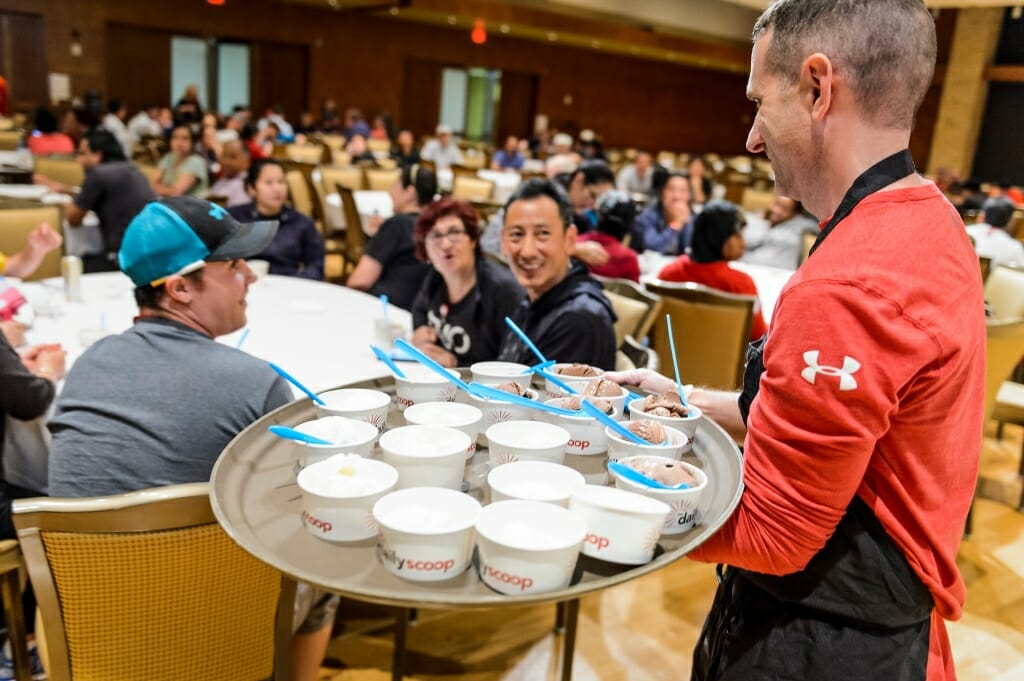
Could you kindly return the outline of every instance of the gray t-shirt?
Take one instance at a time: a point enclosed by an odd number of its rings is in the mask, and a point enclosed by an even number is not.
[[[139,319],[130,331],[98,341],[76,362],[69,373],[49,426],[53,436],[50,455],[49,492],[52,496],[75,497],[114,494],[163,485],[207,481],[218,456],[233,437],[259,417],[293,399],[291,389],[264,361],[222,344],[182,324],[162,319]]]
[[[111,161],[92,168],[87,172],[81,189],[75,198],[75,205],[84,210],[93,210],[97,215],[107,251],[115,253],[119,250],[123,235],[128,225],[147,203],[157,198],[146,178],[133,163],[125,161]]]

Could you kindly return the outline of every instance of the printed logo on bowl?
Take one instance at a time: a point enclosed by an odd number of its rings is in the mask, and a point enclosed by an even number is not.
[[[440,390],[437,394],[436,401],[453,401],[456,393],[457,387],[453,385],[448,385]]]
[[[644,552],[652,553],[656,548],[661,533],[659,528],[651,528],[648,532],[643,541],[641,547]]]
[[[413,401],[406,398],[400,396],[396,394],[395,399],[399,406],[404,407],[402,408],[408,407],[413,405],[414,403]]]
[[[590,533],[588,533],[585,538],[584,544],[593,546],[597,552],[610,547],[610,538]]]
[[[582,440],[576,440],[570,439],[566,446],[567,450],[577,450],[581,451],[585,450],[591,446],[590,441]]]
[[[390,564],[395,570],[405,572],[434,572],[447,573],[454,568],[456,561],[452,559],[431,561],[410,559],[400,556],[393,550],[387,550],[379,543],[376,550],[378,557],[382,563]]]
[[[303,511],[302,516],[303,521],[308,525],[309,525],[325,534],[330,532],[333,528],[333,526],[330,522],[316,518],[305,511]]]
[[[496,568],[481,563],[480,570],[481,578],[486,582],[493,582],[505,584],[518,587],[520,591],[525,591],[531,588],[535,581],[529,577],[514,575]]]
[[[488,422],[492,424],[508,421],[512,419],[512,413],[507,410],[501,409],[496,409],[492,410],[487,410],[486,415]]]
[[[518,457],[511,453],[506,452],[496,455],[496,460],[499,465],[516,462],[519,460]]]
[[[386,415],[375,415],[367,416],[364,420],[368,423],[376,427],[378,431],[383,431],[386,421]]]
[[[373,531],[379,531],[379,527],[374,517],[372,512],[372,508],[367,510],[363,521],[366,528]]]

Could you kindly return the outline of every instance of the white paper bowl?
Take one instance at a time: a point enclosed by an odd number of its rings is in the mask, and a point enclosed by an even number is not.
[[[472,442],[465,433],[450,427],[413,425],[395,428],[380,435],[381,459],[395,467],[399,472],[398,489],[426,486],[439,487],[457,490],[461,487],[465,466],[466,452]]]
[[[457,386],[433,371],[423,366],[417,365],[409,365],[401,369],[407,378],[394,377],[396,389],[395,401],[399,411],[403,412],[406,408],[415,404],[426,402],[446,402],[454,400],[457,390]],[[448,369],[449,373],[456,378],[461,377],[458,371]]]
[[[388,412],[392,399],[388,394],[377,390],[350,388],[327,391],[318,395],[327,405],[315,405],[319,416],[342,416],[367,422],[375,426],[379,432],[384,429]]]
[[[586,555],[618,564],[637,565],[651,561],[667,516],[672,511],[668,504],[653,498],[620,489],[594,485],[588,485],[571,496],[569,509],[581,517],[588,528],[582,551]]]
[[[619,415],[623,414],[623,412],[627,398],[630,393],[625,387],[619,386],[619,393],[614,396],[596,396],[586,395],[587,398],[592,399],[600,399],[609,401],[615,409],[617,414]],[[583,394],[583,390],[580,390],[580,394]]]
[[[679,460],[684,453],[692,450],[692,439],[688,438],[683,432],[662,422],[666,435],[667,444],[657,444],[641,445],[623,437],[610,428],[605,428],[609,443],[608,454],[608,461],[618,461],[625,457],[645,455],[657,456]]]
[[[425,402],[410,406],[404,412],[405,421],[410,425],[443,426],[454,428],[468,435],[471,441],[466,453],[466,459],[471,458],[476,451],[478,434],[480,430],[483,417],[483,412],[477,407],[467,404],[456,402]]]
[[[470,564],[474,542],[474,526],[481,508],[479,502],[467,495],[453,490],[431,487],[418,487],[389,493],[374,504],[372,512],[380,533],[377,550],[378,559],[389,572],[403,579],[426,582],[447,580],[461,574]]]
[[[491,501],[524,500],[543,502],[554,504],[567,508],[569,497],[586,484],[583,475],[567,466],[543,461],[519,461],[498,466],[491,470],[486,479],[491,492]]]
[[[583,388],[590,382],[601,378],[606,374],[604,370],[596,367],[592,367],[598,374],[588,377],[579,377],[567,376],[557,373],[560,368],[571,366],[571,363],[559,363],[547,368],[543,370],[542,375],[553,374],[560,380],[574,389],[578,392],[582,392]],[[550,378],[545,377],[545,390],[547,393],[547,399],[551,399],[563,396],[566,394],[564,390],[553,383]]]
[[[564,460],[566,446],[570,438],[569,432],[563,428],[541,421],[506,421],[489,427],[485,432],[489,445],[488,449],[489,461],[492,468],[508,463],[520,461],[544,461],[561,464]]]
[[[545,412],[538,412],[539,419],[566,429],[570,434],[570,439],[566,447],[566,453],[573,455],[599,455],[607,451],[609,445],[604,425],[594,417],[586,414],[578,416],[569,416]],[[608,416],[614,419],[619,415],[614,409]],[[544,403],[553,406],[561,406],[553,403],[560,397],[555,400],[549,400]]]
[[[700,503],[708,484],[707,476],[702,470],[688,463],[672,459],[674,464],[685,468],[697,477],[698,483],[691,488],[674,490],[663,490],[637,483],[622,477],[613,471],[610,472],[616,487],[641,494],[645,496],[665,502],[671,507],[672,512],[667,515],[661,534],[666,535],[680,534],[687,531],[700,521]],[[646,456],[637,456],[621,459],[619,463],[626,464],[630,461],[640,459],[650,460],[655,459],[660,460],[664,457]]]
[[[482,435],[492,425],[509,421],[531,421],[538,411],[528,407],[501,401],[478,397],[472,394],[466,395],[468,403],[480,409],[483,414],[481,425]],[[537,390],[528,389],[525,396],[534,401],[540,399]],[[486,436],[480,439],[486,445]]]
[[[479,555],[479,574],[482,581],[496,591],[506,594],[541,593],[565,588],[569,586],[586,532],[584,521],[566,509],[539,501],[511,500],[494,503],[482,509],[476,521],[477,543]]]
[[[663,424],[677,429],[683,432],[689,440],[693,441],[702,413],[700,409],[692,405],[688,405],[689,413],[687,418],[669,417],[651,414],[647,414],[641,410],[643,399],[637,399],[629,402],[630,417],[631,421],[646,419],[657,421]]]
[[[288,440],[289,444],[295,452],[299,466],[304,467],[324,460],[338,453],[353,453],[368,458],[372,457],[374,442],[378,435],[376,428],[370,423],[340,416],[327,416],[298,424],[294,429],[300,432],[333,442],[331,445],[317,445]]]
[[[307,531],[317,538],[329,541],[356,541],[376,536],[377,526],[373,519],[372,509],[375,502],[393,490],[398,478],[397,471],[388,464],[351,454],[336,454],[327,459],[310,465],[298,473],[297,482],[302,494],[303,508],[302,519]],[[351,476],[338,474],[342,470],[354,472]],[[349,486],[348,481],[357,483]]]
[[[518,363],[498,361],[488,361],[484,362],[476,362],[469,367],[474,381],[489,386],[495,386],[510,382],[518,383],[525,389],[530,388],[533,375],[528,365]]]

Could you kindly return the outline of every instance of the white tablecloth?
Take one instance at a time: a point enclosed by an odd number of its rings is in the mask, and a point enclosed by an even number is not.
[[[522,182],[522,176],[517,172],[505,170],[496,170],[482,169],[477,172],[478,177],[495,183],[494,193],[492,198],[496,201],[501,202],[506,202],[511,195],[519,186]]]
[[[384,219],[391,217],[394,213],[393,203],[389,192],[383,191],[361,190],[353,192],[353,197],[358,211],[362,220],[362,225],[364,232],[369,221],[375,214]],[[326,198],[328,223],[333,227],[340,229],[346,227],[344,213],[340,196],[336,191],[328,194]]]
[[[389,370],[373,356],[369,347],[374,335],[374,321],[383,314],[379,300],[370,295],[340,286],[298,278],[269,275],[253,284],[248,294],[248,333],[241,349],[255,356],[279,364],[314,390],[320,391],[344,383],[385,376]],[[34,318],[27,334],[29,344],[60,342],[68,352],[68,368],[81,355],[88,337],[120,332],[130,328],[137,313],[131,281],[122,273],[103,273],[83,276],[83,303],[64,302],[61,279],[20,285],[33,308]],[[410,313],[389,305],[388,318],[408,329],[411,325]],[[246,330],[240,330],[216,340],[234,347]]]

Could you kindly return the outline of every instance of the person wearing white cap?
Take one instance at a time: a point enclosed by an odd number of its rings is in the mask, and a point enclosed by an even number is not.
[[[462,165],[463,158],[457,146],[452,140],[452,131],[450,127],[444,124],[439,124],[436,129],[437,138],[426,142],[420,154],[421,159],[433,162],[438,170],[449,168],[453,165]]]

